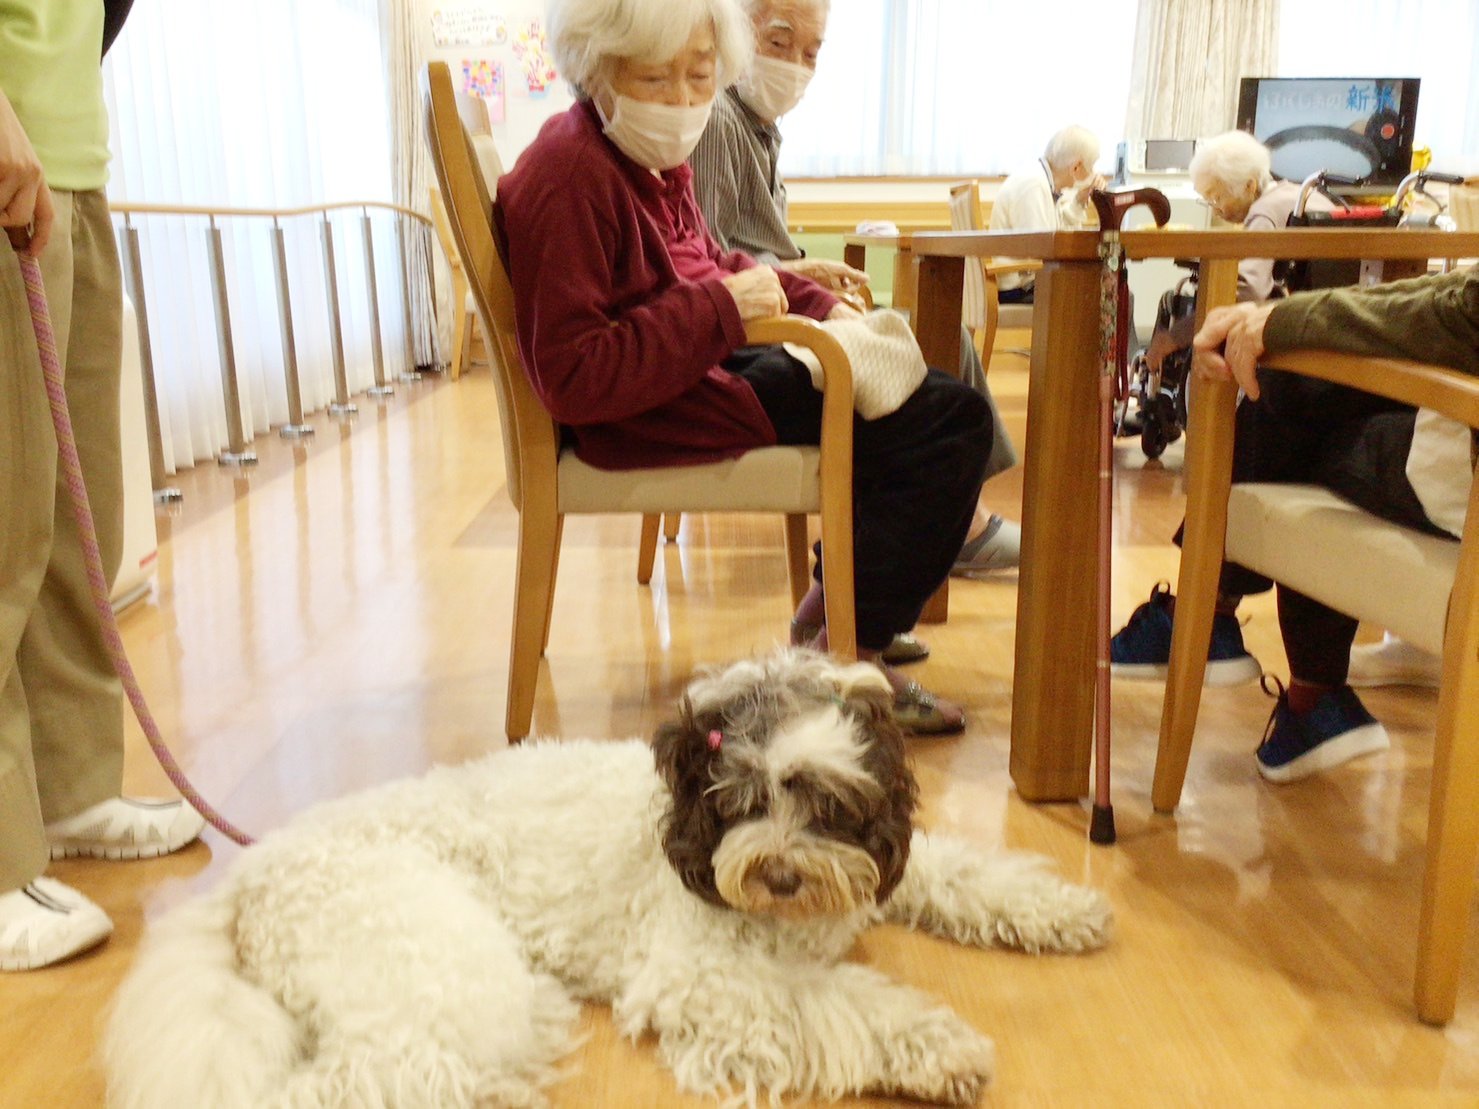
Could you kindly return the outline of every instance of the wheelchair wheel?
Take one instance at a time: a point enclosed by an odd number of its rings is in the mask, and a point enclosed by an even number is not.
[[[1147,459],[1154,460],[1160,457],[1169,443],[1167,431],[1154,408],[1145,414],[1141,435],[1141,448]]]

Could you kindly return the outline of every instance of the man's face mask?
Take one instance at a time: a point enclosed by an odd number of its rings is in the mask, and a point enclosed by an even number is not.
[[[643,167],[659,171],[674,168],[687,160],[705,130],[712,108],[712,99],[696,105],[678,106],[641,101],[615,93],[615,104],[610,117],[596,104],[604,132],[624,154]]]
[[[812,68],[763,55],[757,54],[746,74],[736,84],[740,99],[764,120],[772,121],[792,110],[802,98],[814,74]]]

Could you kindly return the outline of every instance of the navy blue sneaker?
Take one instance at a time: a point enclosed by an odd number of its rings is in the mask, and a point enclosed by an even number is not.
[[[1273,679],[1278,688],[1277,701],[1256,754],[1258,768],[1263,777],[1273,782],[1290,782],[1336,766],[1362,755],[1390,748],[1390,741],[1385,728],[1369,714],[1349,684],[1326,694],[1305,714],[1295,713],[1289,705],[1287,691]]]
[[[1111,640],[1111,672],[1114,677],[1135,680],[1163,680],[1168,671],[1173,623],[1173,596],[1165,582],[1155,585],[1149,600],[1136,609],[1127,623]],[[1263,672],[1260,664],[1245,648],[1237,617],[1227,614],[1215,614],[1213,621],[1204,686],[1231,686],[1257,680]]]

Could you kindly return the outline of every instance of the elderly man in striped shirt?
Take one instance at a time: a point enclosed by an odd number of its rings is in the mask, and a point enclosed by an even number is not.
[[[710,230],[723,248],[746,252],[762,262],[801,274],[838,293],[850,293],[869,280],[866,274],[838,261],[806,257],[788,233],[786,190],[777,168],[782,137],[775,121],[799,103],[815,71],[831,0],[741,0],[756,28],[756,53],[750,71],[715,99],[709,123],[690,160],[696,197]],[[1020,526],[980,507],[952,572],[959,576],[977,576],[1018,566]],[[963,333],[959,377],[985,395],[992,408],[995,444],[987,469],[987,478],[1016,464],[1016,454],[985,381],[985,374],[967,333]]]

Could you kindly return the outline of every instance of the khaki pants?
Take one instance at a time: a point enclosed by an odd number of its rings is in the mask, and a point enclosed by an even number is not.
[[[49,856],[43,824],[64,818],[121,792],[123,742],[121,689],[105,648],[86,577],[69,495],[59,479],[56,443],[17,256],[0,237],[0,892],[22,886],[44,870]],[[123,510],[120,447],[121,297],[119,263],[105,196],[101,190],[83,193],[54,192],[57,219],[41,264],[66,385],[66,393],[109,582],[121,560]]]

